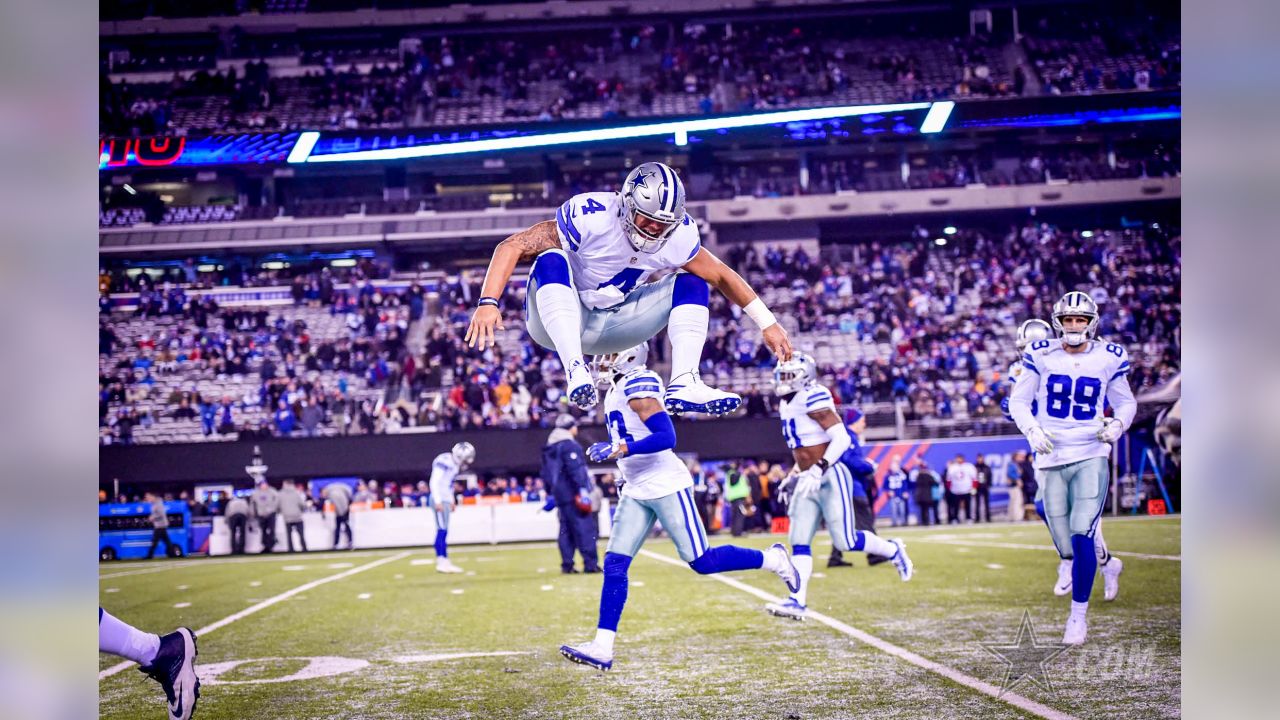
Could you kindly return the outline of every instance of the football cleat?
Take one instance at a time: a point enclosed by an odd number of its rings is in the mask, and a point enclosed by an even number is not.
[[[890,541],[897,546],[897,551],[890,559],[899,574],[902,581],[906,582],[912,579],[914,572],[914,566],[905,550],[905,543],[900,539],[895,538]]]
[[[435,568],[437,572],[450,574],[463,573],[463,569],[455,565],[447,558],[438,558],[436,564]]]
[[[1123,564],[1118,557],[1112,556],[1107,563],[1102,566],[1102,572],[1104,583],[1104,600],[1109,601],[1113,600],[1118,596],[1119,588],[1119,577],[1123,569]]]
[[[793,620],[800,621],[805,620],[807,612],[807,607],[799,603],[793,598],[788,598],[784,603],[767,603],[765,608],[770,614],[781,617],[785,617]]]
[[[160,638],[160,648],[150,665],[138,669],[160,683],[166,695],[169,720],[188,720],[193,716],[200,693],[200,681],[193,666],[197,655],[196,636],[190,629],[183,627]]]
[[[567,374],[568,399],[581,409],[585,410],[594,407],[598,401],[598,393],[593,376],[584,362],[579,359],[572,363]]]
[[[800,588],[800,581],[798,572],[791,560],[785,546],[781,543],[775,543],[764,552],[769,553],[773,553],[780,556],[781,563],[778,563],[781,569],[774,571],[785,583],[789,592],[794,593],[798,592]]]
[[[1054,594],[1058,596],[1064,596],[1070,593],[1073,585],[1072,574],[1072,560],[1068,559],[1061,559],[1058,569],[1058,578],[1053,590]]]
[[[565,645],[560,646],[560,653],[569,660],[573,662],[590,666],[602,671],[608,671],[612,666],[612,652],[605,650],[592,641],[575,646]]]
[[[664,398],[666,410],[673,414],[700,413],[714,415],[722,415],[735,411],[741,404],[741,397],[736,394],[716,389],[703,383],[697,373],[686,373],[674,379],[668,388]],[[687,378],[687,382],[677,382],[683,378]]]
[[[1073,615],[1069,616],[1063,638],[1063,644],[1078,645],[1084,643],[1087,635],[1087,624],[1085,615]]]

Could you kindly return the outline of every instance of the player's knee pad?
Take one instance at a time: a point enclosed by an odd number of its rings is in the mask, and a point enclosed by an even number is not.
[[[553,284],[558,284],[571,287],[569,264],[567,253],[561,249],[551,249],[543,252],[536,257],[530,272],[530,276],[540,287]]]
[[[604,575],[606,580],[613,578],[625,578],[632,560],[631,557],[618,553],[608,552],[605,556],[603,567]]]
[[[672,308],[688,304],[692,305],[709,306],[709,284],[702,278],[689,272],[680,272],[675,278],[672,297]]]

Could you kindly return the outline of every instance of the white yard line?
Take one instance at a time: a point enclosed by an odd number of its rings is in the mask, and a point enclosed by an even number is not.
[[[1047,720],[1077,720],[1073,716],[1029,699],[1014,692],[1003,692],[1001,688],[931,660],[823,614],[810,610],[806,616],[881,651],[939,675],[963,686],[977,691]],[[767,602],[781,602],[781,599],[747,584],[717,573],[708,577],[757,597]],[[642,548],[639,554],[678,567],[687,567],[684,562]]]
[[[417,551],[409,550],[346,570],[339,573],[305,583],[282,593],[262,601],[195,631],[196,636],[200,637],[292,597],[330,582],[340,580],[376,567],[400,560]],[[125,661],[100,671],[99,680],[105,679],[126,669],[135,663],[129,661]]]
[[[965,546],[976,546],[1015,549],[1050,551],[1056,552],[1056,548],[1051,545],[1041,545],[997,542],[982,540],[967,541],[963,540],[933,539],[916,537],[911,540],[913,542]],[[1165,560],[1181,562],[1181,555],[1170,555],[1148,554],[1124,551],[1110,551],[1111,555],[1153,560]]]

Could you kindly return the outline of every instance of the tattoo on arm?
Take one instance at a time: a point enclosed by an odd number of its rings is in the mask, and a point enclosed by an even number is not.
[[[546,250],[560,248],[560,243],[554,221],[545,221],[536,224],[524,231],[519,232],[509,237],[500,244],[513,247],[519,251],[519,262],[528,262]]]

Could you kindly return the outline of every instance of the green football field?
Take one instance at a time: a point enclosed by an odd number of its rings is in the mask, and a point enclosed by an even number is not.
[[[1058,559],[1042,524],[998,524],[880,530],[905,539],[917,577],[904,585],[890,566],[867,567],[863,555],[851,553],[855,568],[825,568],[829,537],[819,535],[809,601],[815,616],[802,623],[766,615],[762,598],[786,595],[778,577],[758,570],[704,578],[681,564],[666,537],[651,538],[632,566],[630,596],[619,628],[613,670],[606,673],[565,661],[557,646],[593,636],[601,575],[561,575],[554,544],[455,547],[452,558],[467,574],[434,573],[431,548],[361,552],[102,564],[99,601],[109,612],[142,628],[163,633],[183,624],[198,632],[203,689],[196,718],[492,718],[496,717],[651,718],[1138,718],[1179,716],[1181,597],[1180,519],[1176,518],[1104,519],[1107,544],[1124,562],[1119,599],[1104,603],[1099,575],[1089,616],[1089,641],[1041,664],[1018,663],[1044,672],[1005,689],[1007,663],[994,653],[1023,659],[1037,655],[990,650],[982,644],[1014,645],[1027,614],[1040,646],[1059,642],[1071,599],[1051,594]],[[164,718],[165,704],[158,685],[115,657],[100,655],[99,708],[103,719]],[[779,538],[755,534],[740,543],[762,548]]]

